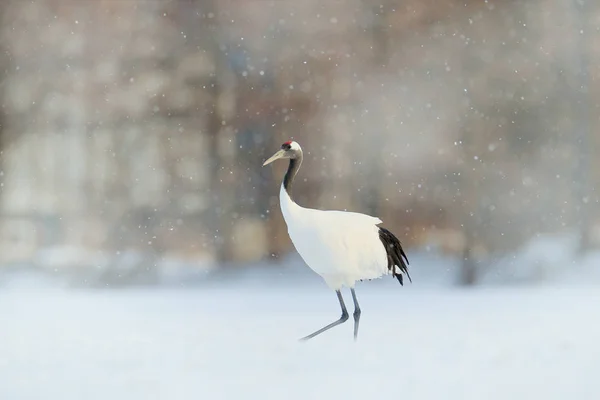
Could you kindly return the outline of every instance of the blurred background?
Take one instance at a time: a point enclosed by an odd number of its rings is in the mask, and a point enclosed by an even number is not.
[[[585,0],[1,0],[0,13],[0,399],[261,399],[352,399],[381,398],[471,400],[492,399],[599,400],[600,217],[597,186],[600,182],[600,1]],[[305,159],[293,191],[297,201],[306,207],[355,211],[379,216],[405,246],[413,284],[400,285],[390,277],[356,285],[362,312],[358,342],[353,341],[352,320],[302,345],[295,341],[340,316],[335,294],[300,260],[288,236],[277,198],[287,163],[261,164],[290,138],[302,144]],[[344,289],[348,309],[353,308],[350,294]]]
[[[434,276],[442,272],[450,283],[469,285],[487,281],[538,281],[594,268],[594,250],[600,240],[598,205],[600,84],[598,67],[600,3],[554,0],[509,1],[397,0],[294,1],[186,0],[136,1],[6,0],[0,4],[0,99],[0,277],[24,273],[44,274],[81,286],[134,285],[199,279],[212,274],[231,276],[254,267],[279,272],[287,265],[300,265],[279,210],[278,192],[286,164],[262,169],[262,162],[290,138],[302,144],[306,156],[294,194],[303,206],[357,211],[379,216],[406,246],[413,273]]]

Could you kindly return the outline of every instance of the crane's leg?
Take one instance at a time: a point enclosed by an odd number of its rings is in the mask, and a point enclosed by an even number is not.
[[[344,303],[342,295],[340,290],[335,290],[342,310],[342,314],[339,320],[336,321],[322,328],[307,336],[300,339],[304,341],[312,338],[336,326],[345,322],[349,317],[346,307]]]
[[[356,294],[354,288],[351,288],[351,292],[354,304],[354,308],[355,308],[353,315],[354,319],[354,339],[356,340],[357,338],[361,313],[361,310],[357,300]]]

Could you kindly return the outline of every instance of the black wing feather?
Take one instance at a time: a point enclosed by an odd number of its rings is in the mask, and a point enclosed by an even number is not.
[[[379,231],[379,237],[386,251],[388,262],[388,268],[393,277],[397,278],[400,284],[403,285],[403,277],[402,273],[406,274],[412,284],[412,280],[408,272],[408,267],[409,261],[397,237],[388,230],[380,226]],[[400,269],[400,274],[396,270],[396,265]]]

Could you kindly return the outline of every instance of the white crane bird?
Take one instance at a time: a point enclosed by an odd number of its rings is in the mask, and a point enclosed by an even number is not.
[[[296,141],[287,141],[282,145],[280,150],[264,162],[263,167],[278,159],[289,159],[289,165],[280,189],[280,205],[283,216],[288,228],[288,233],[297,251],[308,266],[323,278],[327,285],[336,292],[343,315],[338,320],[301,339],[308,340],[346,321],[349,316],[341,292],[343,285],[350,288],[354,304],[354,339],[357,339],[361,310],[358,303],[354,287],[356,281],[377,278],[390,273],[403,286],[403,273],[412,282],[407,270],[408,260],[397,237],[385,228],[376,226],[383,222],[378,218],[359,213],[330,210],[320,210],[302,207],[292,200],[291,191],[294,180],[303,160],[303,151]]]

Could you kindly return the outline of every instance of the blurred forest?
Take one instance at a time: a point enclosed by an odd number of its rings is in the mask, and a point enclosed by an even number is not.
[[[303,206],[351,210],[379,216],[409,249],[430,248],[461,259],[460,282],[476,283],[479,268],[500,255],[511,253],[533,238],[547,233],[576,232],[582,254],[599,241],[598,216],[600,86],[598,60],[600,45],[600,3],[591,1],[393,0],[296,1],[288,0],[93,0],[4,0],[0,5],[0,83],[1,109],[0,266],[75,271],[95,270],[107,282],[153,280],[158,269],[174,265],[238,267],[283,256],[294,250],[279,211],[278,193],[285,164],[262,169],[262,162],[290,137],[302,144],[306,157],[294,194]]]

